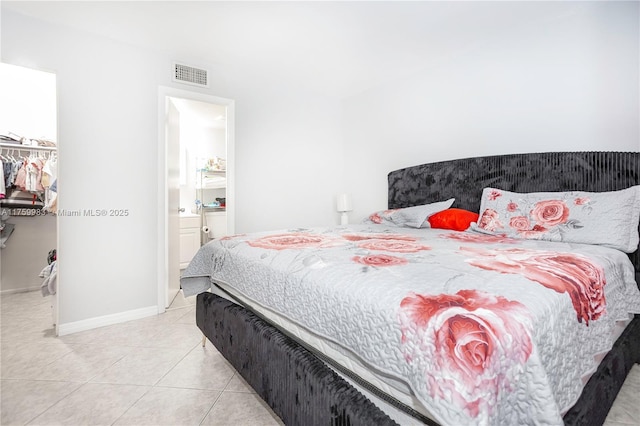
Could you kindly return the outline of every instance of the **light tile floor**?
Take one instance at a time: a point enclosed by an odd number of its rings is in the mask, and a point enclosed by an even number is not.
[[[50,300],[36,291],[2,296],[0,306],[1,349],[0,353],[1,387],[0,424],[7,425],[283,425],[281,421],[253,391],[209,342],[202,349],[200,332],[195,324],[195,298],[178,298],[165,314],[56,338],[53,332]]]
[[[50,300],[41,296],[39,291],[2,296],[0,307],[1,350],[0,425],[220,425],[247,426],[283,424],[208,341],[204,349],[200,346],[201,334],[195,325],[195,299],[186,300],[179,297],[165,314],[56,338],[53,333]],[[607,419],[606,426],[640,425],[640,366],[634,366]]]

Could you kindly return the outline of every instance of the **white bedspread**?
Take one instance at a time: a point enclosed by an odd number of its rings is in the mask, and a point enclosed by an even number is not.
[[[373,369],[406,382],[426,409],[442,424],[562,424],[562,414],[574,404],[582,391],[584,379],[597,368],[595,357],[611,349],[617,321],[628,320],[630,313],[640,313],[640,293],[634,279],[634,269],[626,254],[613,249],[588,245],[506,239],[470,232],[389,228],[381,225],[353,225],[349,227],[302,229],[228,237],[210,242],[200,250],[180,279],[186,297],[209,289],[211,280],[229,285],[244,296],[343,346]]]

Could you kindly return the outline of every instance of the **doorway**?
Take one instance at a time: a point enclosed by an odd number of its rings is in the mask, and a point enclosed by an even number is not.
[[[234,233],[234,102],[228,99],[166,87],[159,87],[159,145],[158,170],[159,192],[158,225],[158,311],[163,312],[170,305],[180,290],[179,282],[180,268],[185,266],[197,249],[211,238]]]
[[[57,336],[58,316],[57,312],[58,274],[57,259],[53,253],[57,253],[58,237],[58,228],[56,212],[58,159],[57,140],[57,102],[56,77],[53,73],[0,62],[0,91],[3,95],[0,99],[0,157],[2,161],[0,189],[0,294],[40,291],[50,299],[52,314],[52,328]],[[26,169],[33,173],[28,180],[20,179],[20,172],[26,175]]]

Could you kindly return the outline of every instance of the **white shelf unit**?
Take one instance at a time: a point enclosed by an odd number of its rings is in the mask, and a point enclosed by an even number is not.
[[[217,205],[216,198],[226,198],[226,170],[216,169],[199,169],[196,174],[196,186],[197,196],[201,203],[199,208],[202,226],[208,226],[210,230],[209,233],[201,231],[201,244],[205,244],[211,238],[212,234],[214,238],[222,235],[226,235],[226,205]]]

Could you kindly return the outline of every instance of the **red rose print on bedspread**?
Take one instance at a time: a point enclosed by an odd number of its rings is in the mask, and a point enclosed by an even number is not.
[[[472,243],[479,243],[483,244],[488,243],[505,243],[512,244],[518,241],[505,236],[497,235],[485,234],[465,232],[458,232],[456,233],[444,234],[440,235],[440,238],[456,240],[458,241]]]
[[[400,305],[400,319],[402,334],[402,350],[407,362],[419,368],[425,378],[431,397],[441,399],[463,409],[470,417],[477,417],[480,412],[488,416],[498,399],[500,392],[508,392],[522,370],[533,349],[529,331],[530,315],[525,306],[516,301],[474,290],[461,290],[454,294],[427,295],[411,294],[403,299]]]
[[[368,240],[364,240],[358,243],[358,247],[370,250],[386,251],[402,253],[413,253],[424,250],[430,250],[430,247],[419,244],[418,242],[392,239],[372,239]]]
[[[391,240],[412,241],[416,241],[419,239],[417,237],[409,235],[394,234],[370,233],[368,234],[350,234],[342,235],[342,238],[353,242],[369,240]]]
[[[247,234],[233,234],[235,235],[224,236],[219,238],[220,241],[227,241],[242,237],[243,237]]]
[[[276,250],[310,248],[317,248],[325,246],[332,243],[333,239],[320,235],[306,233],[292,232],[288,233],[264,236],[252,241],[248,241],[248,244],[253,247]]]
[[[406,259],[398,257],[381,254],[373,254],[375,255],[359,256],[354,256],[352,260],[363,265],[370,266],[378,267],[393,266],[403,265],[409,263]]]
[[[507,249],[485,250],[462,247],[462,251],[476,256],[466,261],[472,265],[483,269],[512,274],[521,274],[527,278],[559,293],[567,293],[570,297],[579,322],[584,321],[587,326],[590,320],[597,320],[606,310],[606,303],[604,289],[606,282],[603,268],[584,256],[572,253],[555,252],[519,249]]]

